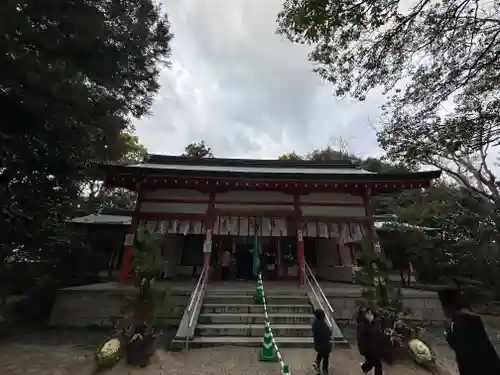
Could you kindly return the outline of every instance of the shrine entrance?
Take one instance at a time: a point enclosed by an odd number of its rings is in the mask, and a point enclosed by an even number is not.
[[[211,264],[213,268],[213,279],[218,280],[222,279],[222,271],[224,252],[228,251],[231,255],[230,272],[230,276],[229,280],[254,280],[257,272],[261,272],[264,279],[269,280],[279,280],[296,279],[298,275],[298,262],[296,241],[296,237],[286,236],[278,237],[260,236],[215,235],[212,244],[212,251]]]

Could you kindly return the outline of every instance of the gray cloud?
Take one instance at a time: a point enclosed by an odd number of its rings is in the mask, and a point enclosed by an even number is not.
[[[152,116],[136,122],[137,133],[150,152],[173,154],[180,154],[187,143],[203,139],[219,157],[241,157],[274,158],[285,152],[295,151],[304,154],[315,148],[323,147],[341,137],[347,141],[350,150],[365,156],[378,153],[374,132],[369,125],[379,115],[380,95],[371,95],[363,104],[349,99],[340,100],[332,97],[332,87],[321,82],[318,76],[312,72],[313,66],[307,59],[308,47],[289,43],[275,34],[276,15],[282,4],[282,0],[169,0],[165,6],[171,20],[175,37],[172,46],[172,68],[162,72],[160,93],[152,109]]]

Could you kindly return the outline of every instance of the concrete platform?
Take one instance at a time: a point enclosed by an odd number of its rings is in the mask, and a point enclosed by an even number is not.
[[[59,327],[110,326],[110,317],[118,315],[120,307],[125,296],[133,294],[136,289],[133,285],[114,282],[101,283],[61,289],[57,295],[57,299],[50,318],[50,325]],[[252,299],[255,294],[256,281],[237,281],[223,282],[211,281],[207,287],[207,297],[213,299],[214,303],[209,303],[209,299],[205,300],[203,313],[258,313],[262,311],[260,306],[254,305]],[[264,281],[265,292],[270,298],[269,303],[274,313],[289,313],[304,314],[310,311],[310,306],[298,281]],[[357,304],[361,298],[362,287],[354,284],[319,281],[334,311],[335,320],[341,325],[354,323]],[[444,319],[436,292],[407,289],[403,289],[404,306],[409,308],[414,319],[425,325],[441,325]],[[197,281],[196,279],[185,279],[181,280],[163,280],[155,283],[155,289],[169,291],[169,306],[162,315],[162,324],[171,325],[178,324]],[[217,302],[223,297],[223,303]]]
[[[122,284],[115,282],[100,283],[60,289],[57,294],[56,301],[53,308],[49,322],[51,327],[111,327],[111,317],[120,315],[120,309],[126,297],[134,294],[138,290],[133,284]],[[196,284],[196,280],[183,280],[181,281],[161,281],[154,284],[154,288],[166,293],[165,301],[159,309],[159,314],[158,324],[169,326],[178,324]]]
[[[340,324],[355,324],[355,318],[357,306],[362,297],[363,286],[354,284],[319,281],[319,283],[331,305],[334,311],[335,320]],[[417,321],[424,326],[442,325],[445,320],[438,297],[436,292],[419,290],[404,288],[402,292],[404,308],[409,309],[409,313],[413,320]]]

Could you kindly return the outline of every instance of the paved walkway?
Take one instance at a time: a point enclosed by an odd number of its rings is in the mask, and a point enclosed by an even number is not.
[[[225,348],[200,349],[183,352],[169,352],[159,351],[150,366],[144,369],[136,369],[120,364],[106,373],[110,375],[188,375],[192,374],[203,375],[280,375],[278,363],[263,363],[258,361],[259,349],[253,348],[223,347]],[[93,362],[92,353],[87,349],[68,345],[56,346],[14,343],[10,345],[2,347],[0,351],[0,374],[5,375],[91,375],[93,368]],[[360,375],[359,363],[361,358],[355,349],[338,349],[331,356],[332,368],[331,375]],[[314,354],[312,350],[302,349],[283,349],[283,355],[290,365],[292,375],[315,375],[311,367]],[[409,361],[385,368],[385,375],[427,375],[430,374]],[[440,346],[436,348],[442,375],[457,375],[451,352],[445,347]]]

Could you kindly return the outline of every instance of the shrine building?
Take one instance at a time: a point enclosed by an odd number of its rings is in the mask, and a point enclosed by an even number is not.
[[[229,249],[238,270],[232,273],[232,279],[241,278],[240,269],[247,267],[239,254],[258,248],[259,258],[266,269],[266,276],[277,280],[294,279],[304,282],[302,267],[306,262],[318,278],[333,281],[352,281],[357,249],[364,234],[371,233],[371,238],[376,238],[374,221],[370,208],[370,200],[377,195],[411,189],[421,189],[429,186],[432,180],[440,177],[441,171],[428,171],[409,173],[374,173],[366,171],[348,160],[328,161],[299,161],[232,159],[193,159],[182,157],[158,155],[148,155],[142,164],[124,166],[105,164],[98,165],[104,174],[104,185],[109,188],[126,188],[137,192],[137,200],[120,259],[119,282],[127,282],[131,276],[132,249],[138,228],[142,227],[162,234],[164,239],[162,251],[165,261],[164,277],[197,276],[205,263],[211,265],[210,279],[220,279],[221,252]]]

